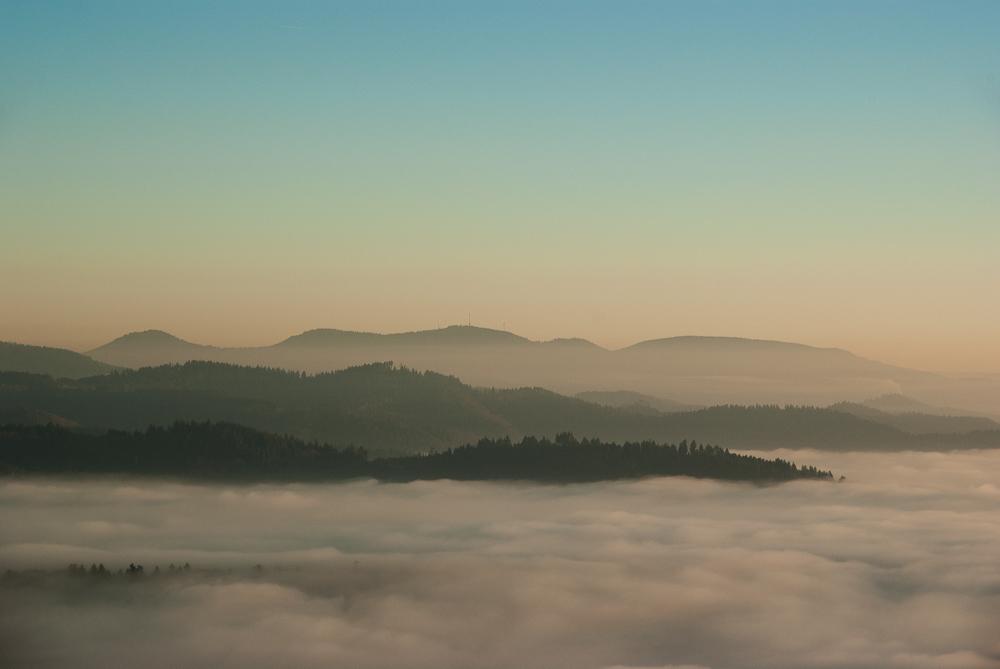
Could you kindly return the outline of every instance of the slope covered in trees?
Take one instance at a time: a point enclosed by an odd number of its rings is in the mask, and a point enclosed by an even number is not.
[[[0,473],[119,473],[184,476],[229,480],[331,480],[366,477],[390,481],[447,479],[462,480],[530,480],[548,482],[581,482],[675,475],[749,481],[783,481],[801,478],[830,479],[833,475],[808,466],[800,469],[791,463],[731,453],[719,447],[684,443],[677,446],[650,442],[617,444],[591,440],[578,441],[566,432],[554,440],[526,438],[519,443],[491,439],[439,453],[369,460],[364,449],[342,448],[276,435],[229,423],[176,423],[167,429],[150,427],[144,432],[109,431],[100,435],[83,434],[55,426],[0,426]]]
[[[93,359],[85,355],[64,349],[0,342],[0,371],[13,372],[25,372],[50,375],[54,377],[77,379],[84,377],[109,373],[119,368]]]
[[[487,436],[502,436],[516,433],[516,429],[475,401],[474,392],[454,378],[393,368],[390,364],[377,364],[312,376],[272,369],[241,367],[219,363],[193,362],[180,366],[170,365],[91,378],[75,382],[34,375],[0,374],[0,406],[31,408],[50,413],[88,427],[139,430],[151,425],[165,426],[177,421],[228,421],[308,440],[325,441],[342,445],[358,444],[379,452],[413,452],[458,445]]]
[[[218,478],[283,478],[304,479],[328,476],[350,477],[362,475],[367,456],[363,450],[350,447],[338,450],[328,445],[308,443],[290,436],[280,436],[230,423],[189,423],[179,422],[167,428],[151,427],[142,432],[112,430],[99,434],[87,434],[52,425],[40,426],[7,425],[0,427],[0,471],[7,473],[127,473],[149,475],[171,475]]]
[[[962,416],[933,414],[921,412],[906,412],[892,413],[857,403],[841,402],[830,406],[829,409],[854,415],[866,420],[890,426],[912,434],[961,434],[977,431],[1000,430],[1000,424],[988,418],[980,416]]]
[[[430,372],[422,373],[381,363],[310,376],[297,372],[205,362],[192,362],[116,373],[74,381],[29,374],[0,373],[0,408],[55,416],[87,428],[141,430],[150,425],[166,426],[176,421],[227,421],[306,440],[360,446],[376,454],[425,452],[455,447],[486,437],[520,439],[529,435],[552,438],[561,431],[615,442],[652,440],[674,442],[694,436],[731,448],[809,447],[842,450],[894,450],[1000,446],[1000,431],[982,431],[968,435],[942,434],[916,435],[848,413],[811,407],[723,406],[669,414],[603,406],[536,388],[508,389],[473,388],[454,378]]]

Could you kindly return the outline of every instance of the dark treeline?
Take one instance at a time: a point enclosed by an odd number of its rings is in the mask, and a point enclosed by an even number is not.
[[[546,482],[579,482],[676,475],[746,481],[782,481],[800,478],[833,478],[831,473],[786,462],[731,453],[718,447],[684,442],[677,446],[650,442],[617,444],[585,439],[578,441],[569,433],[560,434],[554,441],[529,437],[515,444],[509,439],[482,439],[476,446],[468,445],[438,453],[369,460],[366,451],[352,446],[341,448],[268,433],[229,423],[177,423],[168,428],[151,427],[144,432],[109,431],[102,434],[86,434],[53,425],[8,425],[0,427],[0,471],[7,473],[120,473],[179,476],[229,480],[334,480],[367,476],[386,481],[410,481],[448,478],[458,480],[530,480]]]
[[[446,479],[460,480],[525,479],[550,482],[586,482],[640,478],[650,476],[679,476],[748,481],[784,481],[799,478],[832,478],[832,474],[807,466],[798,469],[795,464],[778,459],[772,460],[732,453],[719,447],[682,441],[680,445],[657,444],[651,441],[618,444],[586,439],[578,441],[570,433],[562,433],[553,441],[528,437],[515,444],[508,438],[497,440],[481,439],[476,446],[468,445],[438,453],[374,460],[371,468],[372,474],[381,480],[400,481]]]
[[[52,425],[7,425],[0,427],[0,471],[7,473],[122,473],[220,478],[281,479],[346,478],[365,475],[368,458],[366,451],[350,446],[338,449],[326,444],[311,443],[289,436],[281,436],[230,423],[194,423],[178,422],[167,428],[152,426],[143,432],[110,430],[102,434],[88,434]]]
[[[193,583],[209,578],[216,582],[225,578],[244,580],[248,578],[261,579],[286,572],[288,568],[276,565],[266,566],[259,564],[245,568],[194,567],[190,563],[146,566],[133,562],[129,564],[116,564],[108,567],[103,563],[72,563],[62,569],[48,569],[41,566],[16,570],[6,568],[0,576],[0,588],[36,587],[49,584],[59,578],[65,584],[79,586],[81,593],[94,586],[125,585],[167,583],[178,580]]]

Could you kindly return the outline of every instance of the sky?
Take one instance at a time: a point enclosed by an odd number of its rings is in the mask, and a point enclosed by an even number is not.
[[[9,2],[0,4],[0,340],[88,350],[128,332],[158,328],[199,344],[262,346],[315,327],[395,333],[469,321],[536,339],[582,336],[610,349],[674,335],[742,336],[841,348],[885,362],[944,372],[1000,372],[1000,42],[1000,6],[993,2],[86,2]]]
[[[178,667],[534,668],[783,669],[998,669],[1000,662],[997,628],[1000,623],[1000,451],[939,453],[828,453],[792,451],[765,454],[832,469],[844,482],[804,481],[767,486],[674,477],[563,486],[455,482],[223,485],[115,478],[6,478],[0,482],[0,562],[5,570],[59,570],[6,576],[0,580],[0,654],[5,665],[80,669],[117,666]],[[101,564],[115,572],[136,562],[160,577],[70,578],[62,575],[68,564]],[[169,572],[169,564],[192,566],[188,572]]]

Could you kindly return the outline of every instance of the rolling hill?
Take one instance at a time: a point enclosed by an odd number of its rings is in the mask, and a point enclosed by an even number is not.
[[[831,405],[828,409],[849,413],[869,421],[891,426],[912,434],[961,434],[986,430],[1000,430],[1000,424],[988,418],[977,416],[958,416],[911,412],[892,413],[873,408],[864,404],[842,402]]]
[[[621,390],[617,391],[588,391],[577,393],[576,398],[606,406],[623,408],[648,413],[653,412],[672,413],[682,411],[691,411],[705,408],[704,406],[684,404],[670,400],[631,391]]]
[[[26,372],[50,375],[57,378],[66,378],[75,379],[114,372],[118,367],[95,360],[88,356],[65,349],[0,342],[0,371],[17,372]]]
[[[920,414],[940,416],[975,417],[992,418],[997,417],[979,412],[969,411],[955,408],[934,406],[898,393],[890,393],[878,397],[865,400],[859,404],[867,407],[892,414]]]
[[[715,406],[694,411],[662,413],[603,406],[538,388],[500,389],[470,387],[453,377],[380,363],[313,375],[270,368],[256,368],[209,362],[193,362],[115,373],[72,381],[21,373],[0,373],[0,409],[39,412],[90,428],[144,429],[150,425],[168,426],[176,421],[226,421],[306,440],[364,447],[374,453],[426,452],[459,446],[483,438],[553,437],[563,432],[610,441],[657,441],[675,443],[685,439],[706,440],[726,448],[763,449],[809,447],[840,450],[886,450],[1000,446],[1000,431],[914,435],[896,427],[837,410],[806,407],[748,406]]]
[[[1000,405],[1000,378],[956,379],[868,360],[839,349],[819,348],[793,343],[722,337],[676,337],[647,341],[613,352],[581,339],[538,342],[507,332],[467,326],[453,326],[441,329],[395,334],[379,334],[326,329],[309,331],[270,346],[250,348],[222,348],[192,344],[158,331],[130,334],[89,352],[96,360],[132,368],[193,360],[205,360],[249,366],[263,366],[317,373],[387,360],[412,368],[457,376],[473,386],[506,388],[543,387],[566,395],[612,388],[658,397],[669,397],[682,404],[707,406],[721,404],[803,404],[823,406],[842,401],[856,402],[890,393],[903,393],[929,403],[962,406],[972,412],[998,413]]]

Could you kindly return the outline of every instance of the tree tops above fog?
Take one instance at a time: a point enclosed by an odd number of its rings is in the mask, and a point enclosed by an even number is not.
[[[650,441],[615,444],[593,439],[576,440],[571,433],[562,433],[553,441],[528,437],[515,444],[508,438],[496,440],[482,439],[477,444],[425,455],[376,460],[373,469],[381,480],[403,481],[444,478],[458,480],[519,479],[568,483],[683,475],[701,478],[753,481],[782,481],[800,478],[832,478],[832,474],[807,466],[801,468],[780,459],[771,460],[733,453],[715,446],[682,441],[680,445],[660,444]]]
[[[832,478],[832,474],[809,467],[798,468],[792,463],[732,453],[718,447],[684,441],[679,445],[658,444],[651,441],[616,444],[593,439],[576,440],[571,433],[559,434],[554,441],[529,437],[516,443],[508,439],[481,439],[478,443],[431,454],[370,460],[363,448],[339,448],[226,423],[178,423],[166,429],[151,427],[144,432],[109,431],[103,434],[84,434],[55,426],[0,426],[0,470],[9,473],[120,473],[185,476],[215,479],[282,480],[332,480],[367,477],[388,481],[446,479],[463,480],[527,480],[568,483],[676,475],[746,481],[782,481],[800,478]]]

